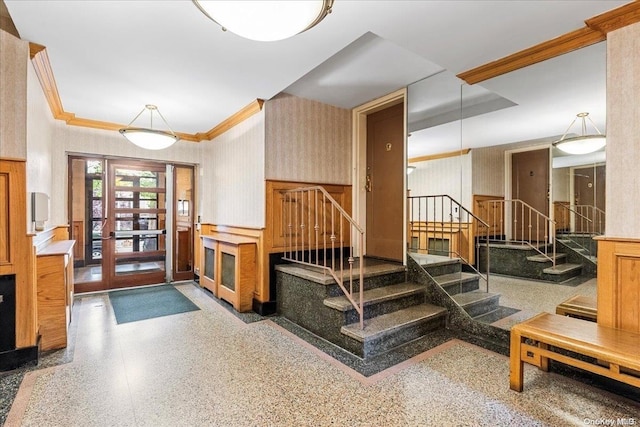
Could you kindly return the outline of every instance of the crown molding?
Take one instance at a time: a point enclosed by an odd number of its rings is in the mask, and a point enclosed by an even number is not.
[[[448,152],[431,155],[416,157],[408,159],[408,164],[416,163],[433,160],[451,157],[454,157],[468,154],[472,150],[469,148]]]
[[[62,120],[68,125],[112,131],[118,131],[127,125],[78,117],[74,113],[66,112],[63,107],[45,46],[34,43],[29,43],[30,57],[53,116],[57,120]],[[262,110],[264,100],[257,99],[207,132],[194,134],[179,132],[175,132],[181,140],[193,142],[200,142],[213,139],[255,114]]]
[[[585,27],[573,31],[502,58],[461,73],[456,76],[471,85],[531,65],[538,63],[605,40],[608,32],[636,23],[640,21],[640,0],[634,1],[591,18],[585,20]]]

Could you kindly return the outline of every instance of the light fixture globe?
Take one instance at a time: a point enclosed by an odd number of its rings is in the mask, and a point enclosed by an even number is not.
[[[180,139],[170,128],[168,124],[160,112],[155,105],[147,104],[143,110],[130,122],[128,126],[118,131],[128,140],[134,144],[142,148],[152,150],[158,150],[167,148],[172,145]],[[150,112],[150,128],[134,127],[130,126],[146,111]],[[153,112],[157,112],[168,128],[169,132],[161,130],[153,129]]]
[[[227,30],[247,39],[258,41],[275,41],[288,38],[312,28],[330,13],[334,0],[273,1],[269,0],[241,1],[192,0],[195,5],[209,18],[220,25],[223,30]]]
[[[606,145],[606,137],[599,130],[589,116],[589,112],[581,112],[583,113],[578,113],[561,138],[553,143],[553,146],[568,154],[572,154],[576,155],[592,153],[601,149]],[[578,119],[581,119],[581,123],[582,135],[567,138],[566,136],[570,129]],[[586,134],[586,118],[590,121],[597,133],[598,134]]]

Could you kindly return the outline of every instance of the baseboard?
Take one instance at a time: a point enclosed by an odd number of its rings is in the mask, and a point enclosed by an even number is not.
[[[253,303],[252,307],[253,311],[263,316],[267,316],[276,313],[277,307],[275,301],[269,301],[263,302],[253,299]]]
[[[0,352],[0,371],[7,371],[12,370],[33,362],[37,365],[39,352],[39,345],[36,345],[7,351]]]

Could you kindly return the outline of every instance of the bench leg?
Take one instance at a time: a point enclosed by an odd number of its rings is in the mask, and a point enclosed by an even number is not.
[[[540,370],[547,372],[549,371],[549,361],[548,357],[540,356]],[[548,344],[540,342],[539,341],[538,346],[540,349],[547,350],[548,348]]]
[[[510,339],[510,389],[521,393],[523,389],[523,366],[524,364],[521,358],[521,344],[522,338],[520,334],[512,328]]]

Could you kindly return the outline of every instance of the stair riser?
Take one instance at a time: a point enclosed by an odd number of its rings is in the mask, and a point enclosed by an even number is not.
[[[472,317],[476,317],[487,313],[497,309],[499,306],[499,296],[471,304],[467,305],[463,307],[466,312]]]
[[[490,272],[493,273],[539,280],[549,280],[543,270],[552,267],[552,262],[536,262],[527,260],[527,257],[536,255],[535,251],[530,251],[526,250],[490,247]],[[484,266],[486,262],[486,250],[481,247],[480,256],[480,266]]]
[[[461,264],[458,262],[449,264],[427,265],[423,265],[424,269],[433,277],[444,275],[446,274],[457,273],[461,272]]]
[[[464,293],[480,289],[479,288],[479,279],[472,280],[467,280],[460,283],[450,283],[442,287],[449,295],[453,295],[461,293]]]
[[[367,290],[404,282],[406,277],[405,271],[377,276],[369,277],[364,278],[364,289]],[[327,285],[327,296],[330,297],[340,296],[344,294],[337,284]],[[354,292],[359,292],[359,278],[358,280],[354,280],[353,285]],[[345,287],[349,292],[349,281],[345,277]]]
[[[423,321],[403,327],[395,331],[391,334],[387,334],[370,340],[367,340],[363,343],[346,336],[345,337],[345,347],[352,353],[364,358],[368,358],[374,356],[379,355],[393,349],[401,346],[421,337],[427,333],[439,329],[444,328],[446,323],[446,318],[443,314],[442,316],[427,319]]]
[[[551,274],[543,273],[542,280],[560,283],[570,279],[574,277],[580,276],[582,270],[578,269],[579,270],[573,270],[560,274]]]
[[[425,294],[423,291],[422,293],[409,295],[373,304],[366,305],[364,308],[364,318],[368,319],[412,306],[421,304],[425,302]],[[359,315],[355,309],[352,309],[344,312],[344,324],[349,324],[359,322]]]

